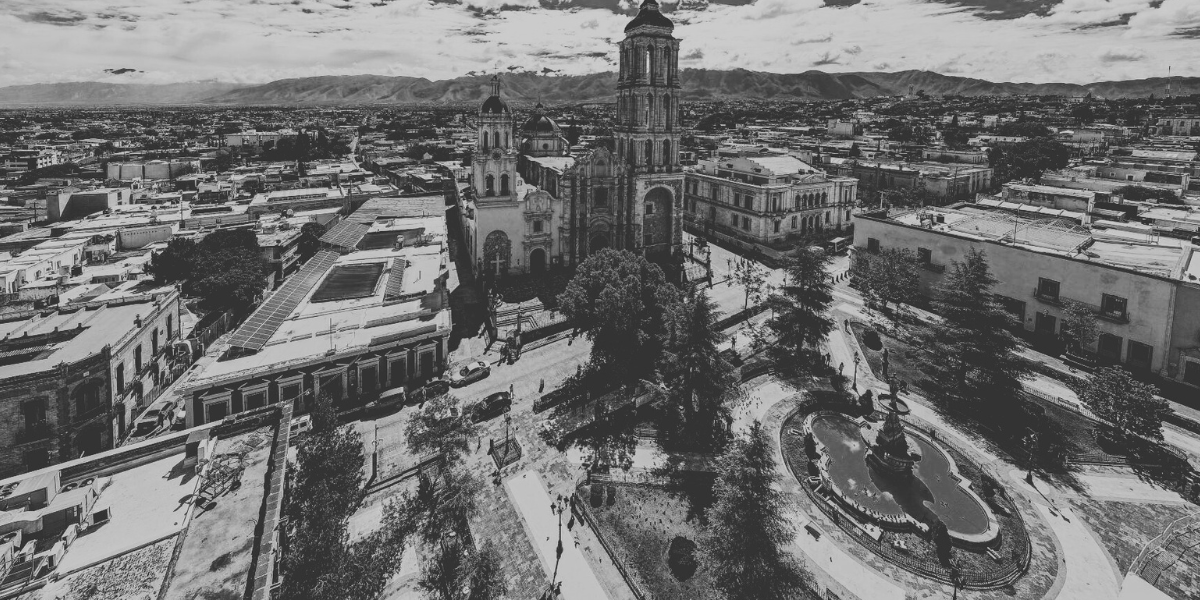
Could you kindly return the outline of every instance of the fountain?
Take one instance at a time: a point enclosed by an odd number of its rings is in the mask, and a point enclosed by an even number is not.
[[[999,525],[993,513],[959,474],[953,458],[930,438],[905,426],[901,417],[910,413],[909,405],[897,397],[894,385],[891,394],[880,394],[882,420],[855,419],[840,413],[824,412],[809,414],[804,420],[804,431],[812,433],[821,457],[817,462],[821,488],[864,521],[887,528],[927,531],[939,521],[945,524],[952,538],[969,545],[988,544],[999,534]]]

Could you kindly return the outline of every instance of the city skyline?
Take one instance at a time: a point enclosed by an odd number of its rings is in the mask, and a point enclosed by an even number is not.
[[[211,0],[141,6],[107,0],[13,0],[0,7],[0,28],[7,33],[0,45],[0,86],[73,81],[152,83],[215,80],[249,84],[294,77],[361,74],[402,75],[446,79],[467,74],[516,70],[569,74],[615,71],[612,41],[637,7],[626,0],[474,0],[462,3],[419,0],[263,0],[252,3]],[[817,69],[830,72],[924,70],[996,81],[1080,83],[1165,76],[1169,65],[1176,76],[1200,76],[1200,8],[1184,0],[1072,0],[1033,2],[901,0],[850,3],[843,0],[727,0],[712,2],[663,2],[688,50],[680,58],[680,68],[745,69],[785,74]]]

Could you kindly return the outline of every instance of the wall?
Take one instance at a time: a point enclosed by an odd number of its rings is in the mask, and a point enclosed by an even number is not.
[[[174,224],[160,224],[133,228],[125,228],[118,231],[118,245],[121,250],[137,249],[156,242],[168,241],[173,237]]]
[[[1061,308],[1035,298],[1033,294],[1040,277],[1060,281],[1060,297],[1095,305],[1101,303],[1101,292],[1127,298],[1128,325],[1098,319],[1098,330],[1122,337],[1121,360],[1126,358],[1130,339],[1154,347],[1151,368],[1157,372],[1165,367],[1175,296],[1175,282],[1076,259],[1041,253],[992,242],[974,240],[862,216],[855,220],[854,246],[861,251],[866,251],[868,238],[879,239],[881,248],[926,248],[931,251],[933,263],[950,269],[952,261],[962,260],[970,247],[985,251],[993,275],[1000,281],[993,292],[1025,303],[1023,326],[1028,331],[1034,331],[1038,311],[1057,317],[1060,329],[1064,312]],[[921,289],[922,294],[932,295],[943,275],[923,270]]]
[[[162,386],[156,385],[147,390],[143,385],[141,392],[137,394],[135,382],[150,374],[151,380],[158,383],[169,369],[158,370],[156,364],[158,357],[167,354],[173,342],[180,339],[180,316],[182,301],[179,292],[173,292],[155,304],[151,302],[144,303],[145,310],[142,314],[142,328],[131,331],[120,339],[112,341],[112,359],[108,369],[111,392],[115,409],[124,416],[113,419],[114,436],[120,438],[132,424],[138,413],[156,397]],[[140,346],[142,354],[143,371],[139,372],[135,368],[137,350]],[[124,390],[118,387],[122,365],[124,376]],[[158,353],[154,352],[155,331],[157,331]],[[171,333],[167,335],[169,320]]]
[[[1187,281],[1177,286],[1173,325],[1171,333],[1171,345],[1166,376],[1181,381],[1185,374],[1183,367],[1187,357],[1200,363],[1200,282]],[[1193,254],[1192,261],[1200,260],[1200,254]],[[1193,368],[1200,368],[1199,364]]]

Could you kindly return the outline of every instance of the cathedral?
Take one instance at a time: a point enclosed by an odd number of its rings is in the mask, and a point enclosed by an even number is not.
[[[665,265],[679,260],[682,240],[683,173],[678,161],[679,137],[678,122],[678,40],[673,37],[673,23],[661,13],[656,0],[644,0],[636,17],[625,27],[625,38],[619,43],[620,67],[617,88],[617,115],[613,130],[615,152],[602,147],[573,154],[557,123],[545,114],[540,102],[529,119],[517,128],[512,110],[501,97],[499,78],[493,78],[490,97],[485,100],[478,114],[478,139],[473,163],[474,219],[471,246],[479,273],[489,278],[513,274],[543,272],[552,266],[574,266],[602,248],[626,249]]]

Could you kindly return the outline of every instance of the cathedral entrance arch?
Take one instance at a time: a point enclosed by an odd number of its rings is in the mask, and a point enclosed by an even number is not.
[[[529,255],[529,267],[531,273],[541,273],[545,271],[546,265],[546,254],[544,250],[540,248],[534,248]]]
[[[671,242],[673,195],[669,189],[662,187],[654,187],[644,196],[643,217],[643,245],[648,246],[662,244]]]
[[[485,239],[483,251],[485,272],[494,276],[504,275],[509,268],[511,257],[511,242],[505,231],[495,230],[488,234]]]
[[[604,249],[608,248],[610,244],[608,236],[605,232],[605,234],[595,234],[590,239],[589,246],[590,254],[594,254]]]

